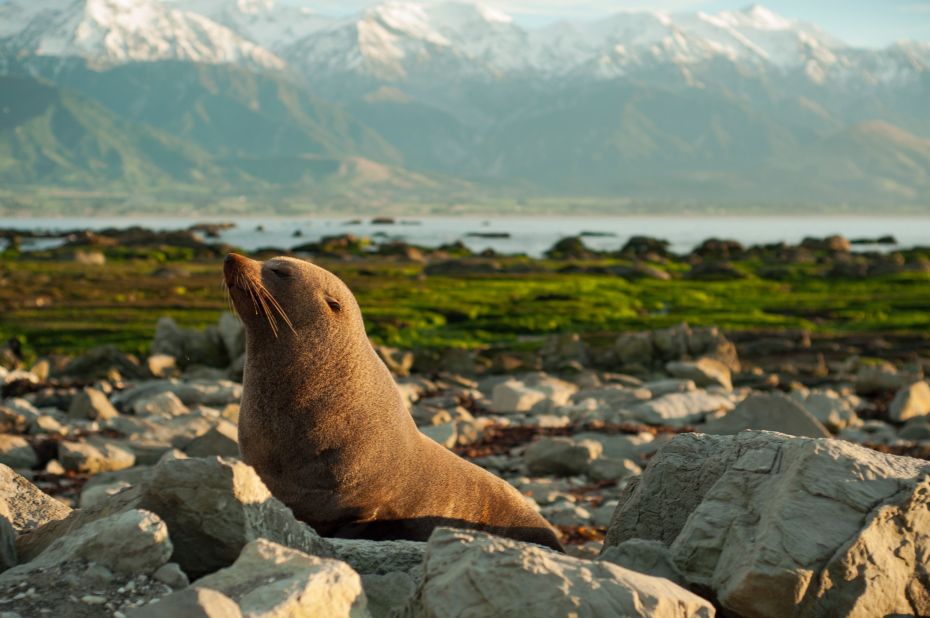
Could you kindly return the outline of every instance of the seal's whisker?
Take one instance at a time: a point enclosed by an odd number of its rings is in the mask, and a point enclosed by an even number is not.
[[[265,298],[272,309],[279,314],[290,330],[296,335],[296,331],[292,323],[281,305],[267,289],[264,285],[260,284],[257,288],[259,295]]]

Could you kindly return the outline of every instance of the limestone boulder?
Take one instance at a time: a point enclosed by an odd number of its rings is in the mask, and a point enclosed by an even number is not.
[[[68,516],[71,512],[71,508],[41,491],[37,487],[5,465],[0,465],[0,516],[8,519],[15,531],[19,533]]]
[[[273,497],[252,468],[241,462],[220,458],[166,459],[153,468],[151,476],[138,485],[117,494],[91,508],[75,511],[63,520],[52,522],[18,538],[17,546],[21,559],[31,559],[56,539],[101,518],[130,509],[141,508],[158,514],[167,525],[174,543],[172,559],[193,579],[230,565],[235,561],[243,547],[251,541],[261,537],[320,556],[332,556],[332,548],[312,528],[295,519],[290,509]]]
[[[234,564],[195,582],[195,587],[215,590],[227,595],[237,603],[245,618],[272,618],[283,616],[365,617],[369,615],[360,577],[346,563],[331,559],[317,557],[261,538],[247,544]]]
[[[476,618],[506,616],[638,616],[654,618],[668,616],[714,616],[714,608],[709,602],[667,580],[634,572],[608,562],[578,559],[534,545],[472,531],[437,528],[430,537],[424,561],[424,580],[402,615],[416,617],[441,617],[470,616]]]
[[[0,575],[0,586],[19,580],[29,581],[30,576],[66,562],[81,560],[98,564],[112,571],[129,574],[152,573],[167,562],[172,552],[172,545],[166,524],[155,514],[142,510],[131,509],[98,520],[58,538],[36,556]]]
[[[739,616],[823,616],[928,615],[930,611],[930,477],[930,462],[883,454],[844,441],[793,437],[778,433],[749,431],[732,436],[679,434],[653,457],[640,480],[627,486],[609,527],[604,550],[637,539],[661,542],[668,550],[672,563],[690,585],[711,589],[722,607]]]

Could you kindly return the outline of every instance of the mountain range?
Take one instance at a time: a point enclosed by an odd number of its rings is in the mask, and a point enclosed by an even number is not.
[[[504,13],[480,4],[387,1],[348,17],[334,18],[272,0],[10,0],[0,5],[0,112],[0,178],[6,186],[143,187],[294,201],[316,208],[328,205],[427,202],[448,205],[481,199],[587,197],[618,201],[776,205],[920,209],[930,201],[930,43],[900,42],[879,50],[850,47],[815,25],[787,19],[759,5],[716,13],[621,12],[597,21],[562,21],[537,29],[525,29]]]

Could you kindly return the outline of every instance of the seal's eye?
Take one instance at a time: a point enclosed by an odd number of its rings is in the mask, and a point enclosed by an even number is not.
[[[332,311],[337,312],[341,311],[341,304],[334,298],[330,296],[325,297],[326,302]]]
[[[279,267],[271,267],[270,269],[272,273],[276,275],[278,278],[285,279],[290,277],[291,273],[287,270],[283,268]]]

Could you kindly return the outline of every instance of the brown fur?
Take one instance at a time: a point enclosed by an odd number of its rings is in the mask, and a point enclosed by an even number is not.
[[[368,341],[359,307],[350,290],[335,275],[311,263],[284,257],[261,263],[232,254],[226,259],[225,274],[233,305],[245,324],[247,357],[239,425],[240,448],[244,461],[255,468],[272,493],[292,509],[296,516],[325,535],[383,539],[398,538],[425,540],[438,524],[474,528],[525,541],[531,541],[562,550],[552,527],[526,504],[521,495],[505,481],[460,458],[418,431],[389,372]]]

